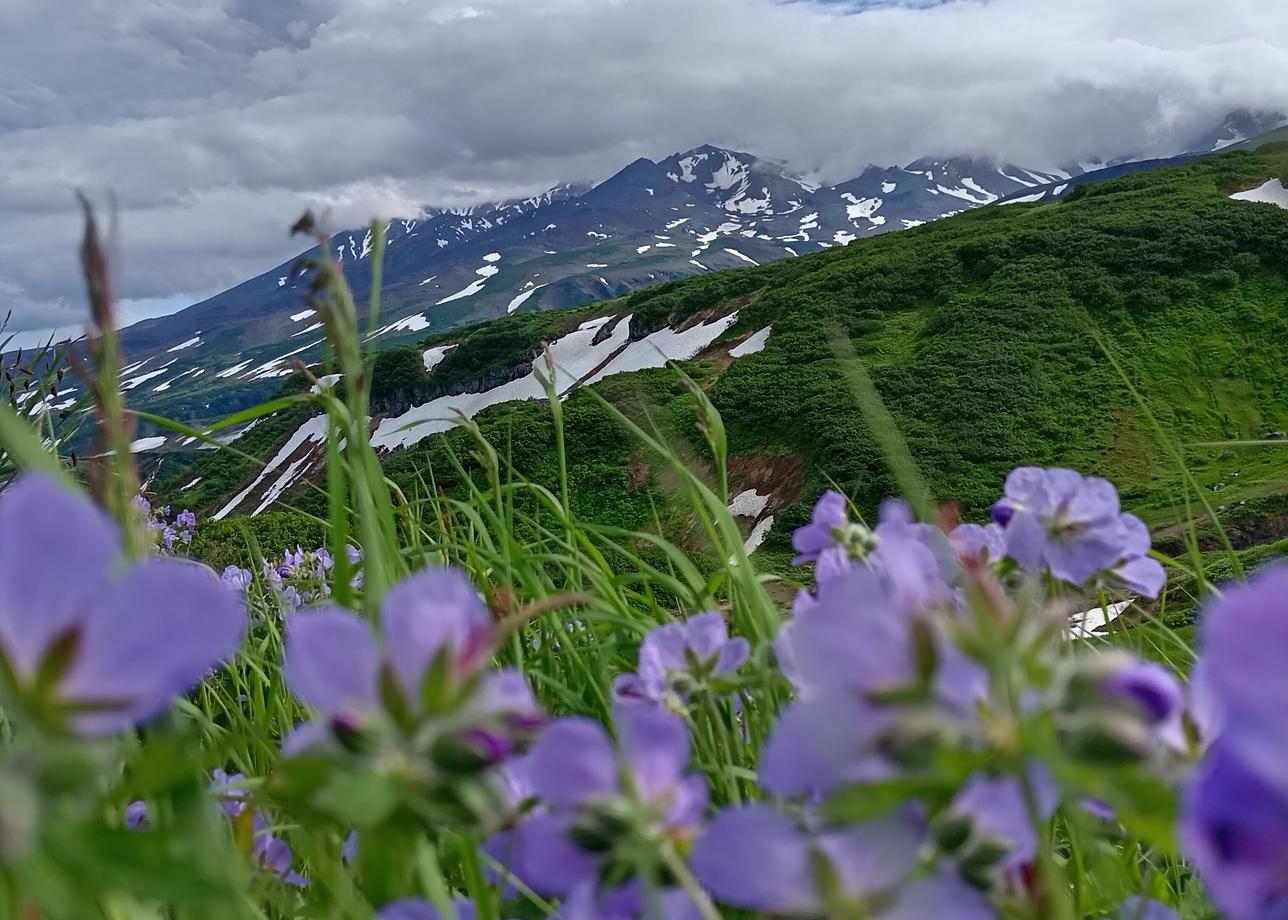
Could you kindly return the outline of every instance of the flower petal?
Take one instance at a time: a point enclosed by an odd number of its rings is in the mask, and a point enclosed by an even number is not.
[[[726,810],[717,815],[694,845],[690,861],[694,874],[717,899],[732,906],[771,913],[804,913],[814,911],[819,905],[820,898],[811,864],[809,839],[790,819],[766,805],[754,804]]]
[[[355,614],[337,607],[327,607],[294,614],[288,618],[286,626],[284,673],[287,683],[296,697],[313,709],[330,714],[359,710],[370,711],[378,706],[379,654],[369,625]]]
[[[931,917],[937,920],[996,920],[996,916],[983,899],[979,891],[954,876],[942,872],[938,875],[915,883],[903,890],[895,904],[881,915],[882,920],[926,920]]]
[[[413,704],[418,704],[423,679],[429,665],[441,649],[447,648],[460,666],[473,669],[484,663],[480,658],[486,654],[491,630],[491,620],[486,607],[469,579],[457,569],[441,568],[421,571],[404,580],[391,590],[384,600],[381,609],[381,627],[385,652],[404,691]]]
[[[96,602],[83,627],[77,654],[59,690],[63,699],[119,702],[121,707],[75,717],[75,728],[84,733],[111,732],[137,724],[167,709],[174,699],[199,682],[208,671],[235,654],[245,630],[246,612],[239,598],[206,567],[177,560],[149,560],[135,566]]]
[[[616,758],[607,734],[600,724],[587,718],[572,717],[557,720],[544,729],[532,749],[528,759],[528,775],[535,793],[553,807],[574,807],[587,798],[615,793],[618,787]]]
[[[774,795],[787,796],[826,794],[849,782],[880,779],[889,774],[889,768],[882,759],[872,754],[872,744],[877,734],[888,722],[889,716],[848,694],[795,703],[783,711],[762,752],[760,767],[760,784]]]
[[[871,822],[821,834],[818,841],[819,849],[826,854],[846,893],[853,898],[864,898],[883,891],[897,889],[918,862],[918,856],[925,839],[925,827],[905,814],[896,813]]]
[[[600,862],[595,856],[577,846],[569,837],[570,818],[548,814],[536,814],[517,829],[519,856],[516,876],[528,883],[537,892],[548,895],[565,895],[574,890],[579,883],[594,877]]]
[[[647,800],[672,790],[682,777],[690,759],[690,740],[687,726],[682,719],[666,711],[650,707],[624,706],[617,709],[615,720],[618,727],[620,749],[635,776],[640,794]]]
[[[31,677],[52,640],[85,618],[94,599],[100,595],[122,550],[116,525],[85,497],[72,494],[49,476],[25,473],[0,495],[0,529],[5,549],[0,554],[0,650],[20,677]]]
[[[690,617],[684,625],[686,644],[695,654],[700,661],[705,661],[717,654],[720,649],[728,640],[728,631],[723,615],[715,610]]]

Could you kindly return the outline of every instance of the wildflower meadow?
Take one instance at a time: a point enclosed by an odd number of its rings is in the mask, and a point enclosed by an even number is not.
[[[435,493],[430,469],[421,495],[391,485],[369,434],[372,352],[337,264],[313,263],[310,299],[328,336],[326,367],[297,367],[310,386],[225,420],[232,426],[305,402],[326,415],[325,543],[214,570],[192,555],[195,514],[184,508],[150,506],[127,447],[134,422],[120,392],[110,269],[91,216],[83,255],[91,304],[87,356],[79,365],[97,443],[74,463],[49,418],[0,407],[0,557],[0,915],[17,918],[356,918],[360,920],[819,917],[865,920],[1288,919],[1288,567],[1270,565],[1242,580],[1213,584],[1198,566],[1152,552],[1147,526],[1122,508],[1114,484],[1067,469],[1018,467],[1002,482],[988,522],[964,522],[931,501],[895,431],[881,444],[906,496],[888,498],[870,520],[836,490],[818,496],[812,520],[793,534],[795,574],[786,579],[757,572],[729,509],[722,420],[694,385],[707,463],[687,464],[644,427],[617,413],[641,445],[671,467],[703,537],[727,563],[710,575],[656,533],[623,534],[574,516],[566,477],[555,491],[524,481],[466,419],[487,482],[460,499]],[[1164,632],[1175,657],[1131,641],[1130,628],[1089,636],[1072,628],[1070,615],[1158,595],[1173,574],[1204,586],[1197,649]],[[556,365],[538,360],[561,457],[564,446]],[[375,223],[370,327],[377,324],[382,223]],[[216,432],[153,420],[214,445]]]

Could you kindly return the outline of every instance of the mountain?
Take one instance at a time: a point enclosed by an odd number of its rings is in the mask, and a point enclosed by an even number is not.
[[[417,218],[387,222],[382,311],[376,337],[381,347],[496,316],[553,309],[606,299],[668,281],[727,268],[748,267],[844,245],[858,239],[917,226],[992,203],[1034,202],[1064,196],[1082,184],[1204,155],[1281,117],[1237,112],[1194,142],[1203,148],[1171,159],[1127,162],[1083,173],[1086,163],[1059,170],[1027,168],[968,157],[924,158],[900,167],[868,166],[857,178],[824,186],[793,173],[784,163],[707,145],[656,162],[642,158],[596,186],[563,185],[529,198],[457,209],[429,210]],[[307,285],[291,261],[178,313],[138,323],[121,334],[127,360],[123,382],[134,406],[193,424],[213,420],[257,402],[274,391],[295,360],[315,361],[322,353],[320,322],[301,301]],[[370,288],[372,233],[366,229],[337,232],[330,243],[361,304]],[[139,447],[174,446],[146,430]]]
[[[1161,549],[1185,553],[1172,529],[1203,511],[1177,504],[1205,491],[1249,564],[1287,550],[1288,454],[1271,447],[1202,446],[1220,441],[1272,439],[1288,428],[1283,369],[1288,363],[1288,210],[1261,202],[1288,173],[1288,147],[1267,147],[1255,153],[1234,152],[1089,186],[1079,195],[1044,204],[978,209],[901,233],[882,235],[787,261],[691,277],[569,310],[523,312],[460,329],[426,330],[418,342],[386,349],[376,366],[373,389],[374,442],[385,454],[383,470],[411,498],[427,498],[427,483],[448,497],[490,482],[471,434],[453,425],[456,412],[471,416],[513,471],[558,495],[560,470],[566,468],[573,511],[585,520],[627,529],[659,527],[700,556],[705,544],[671,473],[603,407],[596,394],[633,418],[697,469],[712,463],[695,420],[696,397],[663,362],[674,359],[725,420],[730,502],[768,565],[789,559],[788,536],[822,490],[835,482],[868,515],[897,487],[831,340],[844,333],[898,427],[933,497],[954,498],[967,519],[984,517],[1008,470],[1020,464],[1063,465],[1106,476],[1119,485],[1126,505],[1154,527]],[[316,538],[311,519],[276,512],[285,505],[325,518],[325,495],[318,491],[324,423],[303,407],[268,418],[239,438],[238,448],[265,461],[262,467],[232,452],[163,454],[155,486],[168,501],[223,519],[204,526],[201,550],[232,562],[245,526],[267,550]],[[531,368],[546,343],[558,371],[567,464],[558,461],[553,421]],[[1181,478],[1169,444],[1183,444],[1192,480]],[[523,514],[545,515],[518,490]]]
[[[595,187],[562,186],[536,197],[463,209],[429,211],[420,218],[388,222],[379,341],[384,345],[479,320],[600,300],[689,275],[758,264],[815,252],[881,233],[912,227],[993,202],[1011,194],[1069,178],[1067,174],[964,158],[922,159],[903,167],[868,167],[858,177],[835,185],[819,185],[791,173],[784,164],[739,151],[703,146],[656,162],[642,158]],[[249,405],[273,391],[293,359],[314,360],[321,354],[321,324],[300,301],[307,283],[293,272],[295,259],[179,313],[138,323],[123,332],[122,341],[128,360],[124,382],[136,406],[190,422],[208,420]],[[334,234],[332,249],[361,302],[370,287],[371,231],[355,230]]]

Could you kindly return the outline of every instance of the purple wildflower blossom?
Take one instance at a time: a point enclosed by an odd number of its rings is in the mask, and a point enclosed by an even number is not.
[[[1132,897],[1125,900],[1118,911],[1115,920],[1180,920],[1179,915],[1173,909],[1158,901],[1136,897]]]
[[[830,908],[820,887],[818,860],[827,860],[844,899],[863,902],[876,912],[863,914],[882,920],[912,920],[933,917],[944,920],[990,920],[994,916],[977,892],[949,874],[939,874],[903,887],[917,863],[926,832],[919,822],[897,813],[869,823],[811,833],[765,804],[754,804],[729,809],[716,816],[694,846],[691,862],[695,875],[718,900],[733,906],[769,914],[824,915]]]
[[[956,527],[950,535],[950,541],[955,550],[964,558],[970,559],[986,564],[998,563],[1006,554],[1006,538],[1002,527],[995,523],[982,525],[968,523]]]
[[[586,718],[563,718],[549,725],[535,743],[528,760],[528,774],[533,790],[546,808],[518,827],[516,874],[541,893],[568,897],[584,883],[593,882],[623,840],[664,837],[678,843],[694,835],[707,804],[707,787],[703,776],[685,773],[691,752],[686,724],[673,714],[652,707],[624,706],[615,712],[620,741],[617,751],[602,725]]]
[[[149,814],[147,804],[139,799],[128,804],[124,813],[124,822],[126,827],[130,829],[141,829],[149,827]]]
[[[47,691],[67,713],[66,727],[82,735],[115,732],[146,721],[166,710],[174,699],[199,682],[205,673],[236,652],[245,628],[245,608],[208,568],[181,560],[150,559],[121,567],[122,545],[114,523],[85,498],[65,491],[53,478],[25,473],[0,498],[0,533],[22,536],[8,541],[0,558],[0,651],[17,683],[18,698],[35,689],[30,685],[43,663],[58,669]]]
[[[1183,850],[1202,877],[1213,900],[1233,920],[1267,920],[1288,915],[1288,797],[1281,788],[1243,762],[1235,749],[1222,738],[1209,750],[1199,771],[1183,792],[1180,837]]]
[[[798,554],[792,561],[793,566],[817,561],[825,551],[836,548],[838,541],[837,532],[849,526],[846,501],[843,495],[833,490],[827,490],[815,505],[810,524],[797,529],[793,534],[792,543]]]
[[[463,725],[457,740],[491,763],[509,754],[508,732],[527,732],[540,723],[540,712],[526,680],[514,670],[485,671],[492,654],[493,619],[469,580],[455,569],[430,569],[411,576],[389,592],[381,608],[382,643],[378,645],[366,621],[339,607],[323,607],[295,614],[287,621],[285,673],[290,688],[303,702],[325,716],[328,724],[358,724],[381,710],[380,674],[385,669],[403,696],[408,711],[417,718],[423,709],[422,686],[432,664],[443,655],[448,667],[446,692],[453,694],[472,687],[468,700],[457,700],[457,711],[466,706],[475,722]],[[320,734],[316,725],[297,741]]]
[[[1288,674],[1283,667],[1282,652],[1288,645],[1288,566],[1280,564],[1263,571],[1245,585],[1231,588],[1204,609],[1201,621],[1201,654],[1191,685],[1191,710],[1200,722],[1209,746],[1200,769],[1183,791],[1180,836],[1183,849],[1201,874],[1215,903],[1235,920],[1288,916],[1288,782],[1282,765],[1288,760],[1288,726],[1282,716],[1288,703]]]
[[[986,686],[984,673],[938,635],[934,621],[911,615],[886,581],[867,568],[857,567],[820,585],[817,598],[796,606],[793,620],[783,628],[774,644],[781,670],[796,688],[798,700],[784,711],[761,756],[761,783],[776,795],[825,794],[846,783],[884,778],[892,767],[879,749],[900,710],[881,701],[891,694],[922,688],[926,707],[947,725],[970,717]],[[928,642],[936,648],[934,674],[923,674],[919,646]]]
[[[640,700],[655,703],[662,703],[673,697],[683,706],[691,692],[707,687],[711,678],[731,675],[745,662],[749,653],[748,641],[741,637],[729,638],[724,618],[719,612],[708,612],[690,618],[686,621],[663,625],[651,631],[640,645],[637,673],[618,676],[614,684],[615,695],[622,701]]]
[[[793,536],[794,544],[800,552],[793,562],[816,562],[815,578],[820,587],[856,567],[866,567],[878,573],[909,610],[944,604],[952,597],[948,586],[959,570],[956,555],[946,536],[934,526],[917,523],[906,503],[893,498],[882,503],[876,528],[872,530],[846,519],[844,498],[829,490],[820,500],[815,510],[813,522],[797,530]]]
[[[965,846],[968,853],[972,841],[986,840],[1006,847],[1006,853],[998,864],[1001,869],[1013,869],[1031,862],[1036,858],[1038,845],[1037,832],[1030,819],[1021,782],[1014,776],[991,776],[980,773],[972,776],[963,784],[948,811],[954,817],[968,820],[972,828],[971,835]],[[1028,777],[1039,817],[1045,820],[1053,815],[1060,801],[1059,791],[1045,768],[1035,762],[1030,766]]]
[[[1157,595],[1164,581],[1161,565],[1148,558],[1149,537],[1147,528],[1134,516],[1121,513],[1117,491],[1107,480],[1083,476],[1069,469],[1020,467],[1007,476],[1003,501],[1007,554],[1029,572],[1048,569],[1056,578],[1079,586],[1108,571],[1132,589],[1152,597]]]

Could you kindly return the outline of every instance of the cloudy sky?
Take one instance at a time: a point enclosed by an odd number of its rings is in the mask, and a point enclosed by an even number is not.
[[[989,154],[1035,167],[1136,151],[1170,151],[1238,107],[1288,111],[1288,2],[1263,0],[508,0],[59,0],[55,15],[49,0],[0,0],[0,315],[12,309],[11,329],[34,330],[80,323],[82,297],[74,262],[78,227],[72,190],[119,197],[123,230],[125,311],[131,320],[176,309],[288,259],[297,250],[284,231],[305,205],[329,207],[338,225],[534,191],[562,181],[602,179],[637,156],[657,157],[708,142],[781,158],[828,178],[849,178],[868,162],[899,163],[928,154]]]

